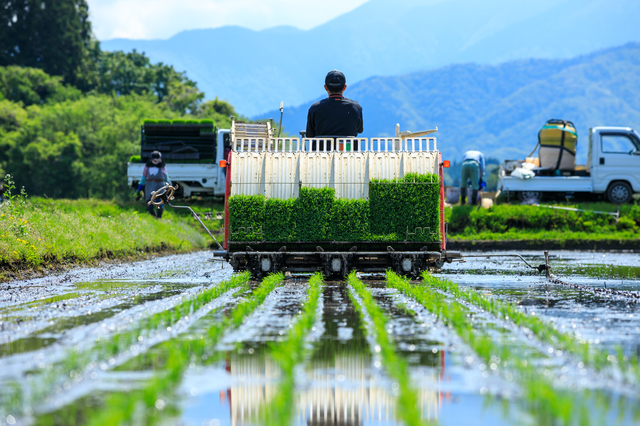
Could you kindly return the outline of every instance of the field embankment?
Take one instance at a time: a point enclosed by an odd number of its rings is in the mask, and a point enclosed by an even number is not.
[[[560,206],[588,210],[583,212],[552,209],[526,205],[498,205],[486,210],[475,206],[455,206],[446,209],[446,219],[449,223],[449,248],[459,250],[531,249],[614,250],[640,250],[640,204],[620,206],[620,214],[618,219],[611,215],[594,213],[594,211],[609,212],[616,212],[618,207],[607,203],[586,203],[584,204],[564,204]]]
[[[15,199],[11,202],[0,203],[0,281],[71,265],[88,264],[107,259],[141,258],[151,253],[168,253],[187,252],[204,248],[211,243],[210,239],[186,211],[174,211],[170,208],[166,209],[162,219],[158,220],[147,213],[142,203],[134,204],[118,204],[112,201],[96,200],[50,200],[37,198],[28,200]],[[210,229],[220,228],[219,221],[214,219],[205,221]],[[196,206],[196,211],[204,209]]]

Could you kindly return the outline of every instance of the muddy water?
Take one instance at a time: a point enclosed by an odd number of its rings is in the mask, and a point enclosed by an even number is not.
[[[464,286],[469,286],[486,294],[516,303],[528,314],[537,315],[555,324],[559,329],[576,333],[590,343],[613,351],[620,345],[626,355],[640,353],[640,304],[621,299],[615,300],[599,297],[564,286],[550,283],[544,276],[524,266],[522,261],[512,258],[471,259],[466,263],[455,263],[447,266],[442,275]],[[621,253],[599,253],[551,252],[550,257],[551,272],[565,282],[594,287],[603,287],[640,292],[640,255]],[[536,265],[545,262],[542,253],[524,253],[529,263]]]
[[[185,297],[231,276],[230,268],[207,262],[207,252],[123,265],[73,271],[69,274],[6,284],[0,286],[0,386],[0,399],[8,383],[25,383],[25,378],[52,364],[64,361],[68,349],[93,343],[96,336],[108,336],[155,312],[170,308]],[[194,359],[164,411],[165,424],[259,425],[265,407],[277,392],[281,373],[276,362],[269,356],[270,344],[282,339],[306,298],[305,279],[293,279],[273,293],[239,329],[225,335],[221,342],[201,359]],[[388,329],[409,367],[417,389],[424,418],[443,424],[520,424],[535,423],[530,414],[520,411],[518,400],[521,394],[516,383],[484,366],[467,346],[436,318],[406,298],[378,284],[371,284],[375,299],[390,317]],[[296,371],[296,425],[395,425],[395,389],[373,352],[362,328],[363,324],[348,297],[344,283],[326,284],[321,307],[322,314],[308,339],[311,354],[307,363]],[[514,259],[470,259],[466,264],[448,264],[441,275],[462,285],[472,287],[491,296],[517,303],[522,310],[555,323],[559,328],[577,332],[595,345],[611,348],[621,345],[627,355],[640,350],[640,305],[619,300],[606,300],[549,282]],[[106,396],[142,386],[155,372],[163,368],[168,346],[177,340],[199,339],[241,296],[228,296],[215,310],[185,323],[180,333],[167,336],[163,343],[145,348],[83,382],[61,390],[49,402],[45,411],[77,412],[80,425],[86,421],[87,407],[99,407]],[[640,291],[640,255],[551,252],[552,272],[567,282]],[[616,404],[638,405],[637,399],[613,395],[608,404],[615,408],[597,416],[614,421]],[[496,339],[521,339],[522,354],[538,350],[515,331],[506,337],[496,333]],[[21,423],[38,422],[31,407],[14,417]],[[478,314],[479,326],[499,328],[503,325]],[[6,423],[9,405],[6,399],[0,401],[0,424]],[[628,409],[622,411],[620,424],[638,424]],[[527,260],[537,265],[542,262],[541,253],[525,253]],[[540,358],[541,365],[553,365],[564,366],[559,360]],[[576,372],[575,377],[593,379],[589,373]],[[570,371],[557,374],[572,381]]]

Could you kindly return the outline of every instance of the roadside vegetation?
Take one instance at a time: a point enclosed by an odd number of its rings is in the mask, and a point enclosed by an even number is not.
[[[620,218],[616,221],[615,216],[591,213],[593,211],[617,212],[618,206],[607,203],[594,203],[574,204],[564,203],[557,205],[587,210],[587,212],[566,211],[526,205],[498,205],[489,209],[477,208],[477,206],[455,206],[445,209],[446,219],[449,223],[449,234],[452,240],[567,240],[571,239],[586,240],[631,240],[640,238],[640,204],[629,204],[620,206]]]
[[[158,220],[147,213],[143,203],[117,203],[113,201],[90,199],[68,200],[55,200],[40,198],[28,198],[25,192],[16,195],[11,178],[6,178],[5,183],[7,189],[5,202],[0,203],[0,281],[9,279],[19,271],[55,268],[65,264],[86,264],[97,260],[143,256],[156,252],[185,252],[207,248],[212,242],[199,223],[190,217],[188,210],[166,208],[162,219]],[[211,212],[219,205],[192,203],[195,212]],[[221,221],[215,219],[215,215],[210,219],[202,218],[204,223],[215,232],[221,228]]]

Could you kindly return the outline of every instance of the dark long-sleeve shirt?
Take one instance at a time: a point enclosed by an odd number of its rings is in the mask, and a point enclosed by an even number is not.
[[[309,108],[307,121],[306,136],[310,138],[318,136],[349,136],[354,137],[363,132],[363,127],[362,108],[357,102],[339,95],[330,95],[329,97],[315,103]]]

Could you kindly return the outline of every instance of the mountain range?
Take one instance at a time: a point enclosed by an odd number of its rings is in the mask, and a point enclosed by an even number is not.
[[[537,133],[547,119],[557,118],[573,121],[579,133],[578,161],[584,163],[587,154],[588,128],[602,125],[631,127],[640,130],[640,43],[628,43],[619,47],[605,49],[570,59],[534,59],[511,61],[499,65],[457,64],[433,70],[388,77],[371,77],[348,87],[345,96],[358,101],[363,106],[364,137],[393,135],[396,123],[400,124],[402,130],[420,131],[437,127],[438,146],[447,159],[459,160],[466,149],[480,149],[489,157],[518,159],[528,155],[537,143]],[[285,110],[283,122],[284,131],[295,136],[305,128],[308,107],[313,101]],[[279,110],[273,110],[262,117],[279,119]]]
[[[482,81],[481,77],[494,68],[485,66],[514,60],[535,58],[564,59],[632,41],[640,41],[640,0],[630,0],[372,0],[349,12],[311,30],[300,30],[293,27],[279,27],[258,31],[235,27],[184,31],[166,40],[139,40],[117,39],[101,42],[103,50],[143,51],[155,62],[162,61],[187,72],[188,77],[196,81],[209,99],[216,97],[230,101],[243,115],[255,116],[275,108],[281,100],[287,105],[298,105],[322,95],[324,76],[330,69],[339,69],[346,73],[348,86],[366,80],[371,84],[388,76],[420,72],[441,74],[441,81],[451,86],[432,90],[451,90],[457,83],[453,76],[465,77],[467,72],[480,72],[480,76],[467,78]],[[437,70],[453,63],[478,63],[473,68],[465,65]],[[549,67],[562,66],[562,61],[545,62]],[[529,67],[536,63],[526,61],[513,66]],[[522,79],[533,78],[536,71],[530,70]],[[473,105],[460,105],[463,112]],[[512,87],[516,82],[506,82],[503,86]],[[507,91],[496,87],[497,94]]]

